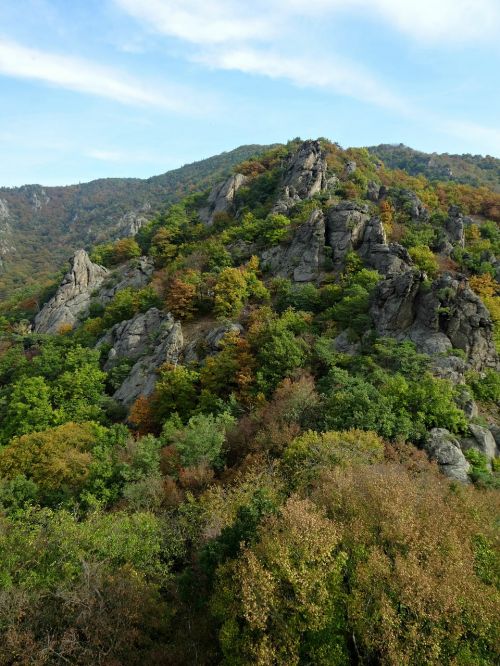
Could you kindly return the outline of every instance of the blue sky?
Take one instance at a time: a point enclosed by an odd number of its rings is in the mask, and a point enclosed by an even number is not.
[[[348,147],[398,141],[425,151],[491,154],[500,158],[500,0],[0,0],[0,185],[19,185],[24,183],[67,184],[108,176],[150,176],[243,144],[282,142],[294,137],[327,137]]]

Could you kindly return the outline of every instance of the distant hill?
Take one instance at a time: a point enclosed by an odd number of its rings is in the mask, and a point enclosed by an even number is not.
[[[452,181],[467,184],[475,187],[484,186],[500,193],[500,160],[491,156],[484,156],[467,154],[461,155],[440,154],[434,153],[430,154],[415,150],[402,144],[380,144],[380,145],[367,148],[370,152],[380,158],[388,168],[405,170],[411,175],[415,176],[422,174],[431,180]]]
[[[148,179],[124,178],[108,178],[71,186],[47,187],[36,185],[0,189],[0,297],[5,298],[7,294],[35,283],[43,282],[66,262],[69,255],[79,247],[89,247],[96,243],[135,233],[142,220],[150,217],[161,208],[178,200],[193,191],[199,191],[209,187],[231,170],[237,164],[268,149],[268,146],[246,145]]]

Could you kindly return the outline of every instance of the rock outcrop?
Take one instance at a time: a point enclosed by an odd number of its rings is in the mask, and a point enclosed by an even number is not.
[[[273,276],[290,278],[297,282],[305,282],[317,279],[323,269],[325,258],[325,220],[321,210],[314,210],[306,223],[299,226],[296,230],[290,243],[276,246],[264,251],[261,255],[261,266],[264,271],[270,272]]]
[[[431,460],[435,460],[441,470],[448,478],[465,483],[470,483],[468,473],[470,466],[461,449],[459,441],[447,430],[443,428],[433,428],[429,433],[426,441],[425,448]]]
[[[460,439],[461,450],[466,451],[470,449],[474,449],[485,455],[491,466],[491,461],[498,456],[500,452],[492,432],[487,428],[474,424],[469,424],[469,437]]]
[[[148,396],[153,392],[157,378],[157,369],[167,362],[177,364],[183,345],[183,337],[181,325],[168,313],[163,317],[155,340],[151,344],[151,351],[140,357],[131,368],[130,372],[122,384],[114,394],[113,398],[126,406],[130,406],[140,396]],[[134,334],[130,335],[134,326],[131,319],[128,327],[124,327],[122,340],[115,340],[115,349],[123,349],[128,345],[132,347],[135,345],[140,348],[147,344],[147,332],[144,321],[143,333],[138,336],[139,340],[134,339]],[[150,319],[156,319],[158,315],[154,312]]]
[[[108,270],[102,266],[92,263],[86,251],[82,249],[77,251],[71,260],[71,266],[69,271],[65,276],[55,295],[41,310],[34,319],[34,332],[56,334],[62,326],[74,326],[78,323],[79,319],[87,314],[93,291],[100,287],[108,275]]]
[[[326,158],[319,141],[313,141],[309,140],[302,143],[298,150],[289,157],[285,166],[285,170],[282,180],[278,200],[274,208],[274,212],[285,213],[296,204],[302,200],[307,199],[327,188],[328,184]]]
[[[156,308],[151,308],[145,313],[139,313],[131,319],[115,324],[95,346],[99,347],[106,345],[110,347],[104,367],[106,371],[111,369],[122,357],[134,360],[152,351],[163,323],[171,320]]]
[[[232,208],[237,191],[248,181],[247,176],[238,173],[231,176],[221,184],[216,185],[211,191],[208,198],[206,207],[202,208],[199,212],[199,216],[202,221],[208,225],[213,224],[216,214],[229,211]]]
[[[425,284],[425,275],[418,271],[408,271],[383,281],[376,287],[371,309],[372,320],[379,335],[412,340],[420,351],[432,355],[449,352],[452,348],[464,350],[468,367],[477,370],[481,370],[487,367],[498,368],[499,362],[492,335],[493,326],[490,315],[480,298],[471,290],[465,277],[458,279],[446,274],[434,281],[429,289]]]
[[[142,227],[148,222],[150,218],[148,214],[151,210],[151,205],[147,202],[138,210],[126,212],[118,221],[118,235],[121,237],[126,237],[135,236]]]
[[[192,363],[200,363],[204,358],[217,354],[221,349],[222,342],[225,336],[229,333],[240,335],[244,329],[240,324],[232,323],[217,326],[209,330],[203,335],[191,341],[185,348],[183,352],[183,363],[186,365]]]
[[[131,260],[121,266],[117,267],[113,272],[108,274],[107,279],[104,281],[95,297],[96,301],[104,305],[114,298],[116,293],[126,288],[140,289],[149,283],[154,270],[154,260],[150,257],[140,257]]]
[[[408,215],[412,222],[427,222],[430,216],[428,210],[417,195],[412,190],[391,188],[388,193],[395,207]]]
[[[332,251],[333,265],[335,270],[341,271],[344,267],[346,257],[349,252],[356,251],[366,265],[378,271],[384,275],[399,273],[410,268],[412,261],[406,249],[395,243],[388,244],[381,220],[377,217],[370,217],[368,206],[349,201],[342,201],[329,209],[327,213],[326,240]]]
[[[448,257],[455,247],[459,247],[464,248],[465,244],[465,226],[472,223],[471,218],[465,217],[458,206],[451,206],[449,210],[448,217],[442,230],[440,242],[438,247],[438,251]]]

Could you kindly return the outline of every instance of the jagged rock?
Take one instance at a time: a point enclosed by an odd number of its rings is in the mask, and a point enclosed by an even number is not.
[[[348,176],[356,172],[357,168],[357,164],[354,160],[350,160],[346,163],[345,168],[345,174]]]
[[[248,181],[248,177],[241,174],[234,174],[221,184],[214,186],[209,195],[207,202],[207,206],[199,211],[199,218],[209,226],[213,223],[216,214],[231,210],[237,190],[241,187]]]
[[[464,384],[459,384],[457,388],[455,399],[456,404],[461,408],[468,419],[473,419],[479,415],[479,411],[478,406],[468,388]]]
[[[432,371],[434,375],[440,378],[448,380],[455,384],[465,384],[465,373],[467,369],[466,361],[456,355],[448,355],[434,356],[431,366]],[[471,416],[475,416],[477,414],[471,414]]]
[[[396,208],[405,212],[413,222],[427,222],[430,216],[428,210],[416,194],[415,192],[407,189],[390,189],[389,192],[390,197]]]
[[[472,448],[485,455],[490,463],[499,454],[499,450],[493,435],[488,428],[474,424],[470,424],[469,429],[471,437],[464,438],[460,440],[461,447],[464,452]]]
[[[431,460],[435,460],[439,466],[440,470],[449,478],[465,483],[470,483],[468,473],[470,466],[461,449],[458,440],[447,430],[443,428],[433,428],[429,433],[425,444],[425,448]]]
[[[380,184],[375,181],[369,181],[367,188],[367,193],[366,195],[369,200],[374,202],[378,202],[380,196],[381,188]]]
[[[276,246],[264,251],[261,255],[261,266],[263,270],[268,271],[274,276],[291,278],[297,282],[306,282],[316,279],[322,271],[325,259],[325,220],[321,210],[314,210],[306,223],[298,226],[290,243]]]
[[[430,289],[423,288],[424,275],[418,271],[407,271],[399,275],[390,277],[379,284],[375,290],[371,310],[372,319],[379,335],[412,340],[420,351],[431,355],[447,353],[453,348],[462,350],[466,353],[468,367],[479,371],[487,367],[498,368],[499,362],[492,336],[492,322],[488,311],[480,299],[470,288],[466,279],[455,279],[449,275],[444,275],[433,282]]]
[[[106,371],[110,369],[122,358],[134,360],[148,352],[153,347],[164,321],[170,322],[169,318],[163,314],[156,308],[151,308],[145,313],[139,313],[131,319],[118,323],[99,340],[96,346],[109,345],[110,349],[104,367]]]
[[[440,253],[446,256],[450,255],[456,246],[463,248],[465,245],[465,225],[471,223],[471,219],[464,217],[459,206],[451,206],[449,210],[448,217],[442,230],[441,240],[438,249]]]
[[[500,453],[500,427],[496,425],[491,425],[490,424],[489,429],[495,441],[497,448],[497,449]]]
[[[327,165],[324,152],[321,147],[320,142],[310,140],[302,143],[298,150],[290,156],[286,165],[281,185],[279,198],[274,208],[274,212],[286,213],[289,209],[302,200],[307,199],[327,188],[328,184],[327,173]]]
[[[130,211],[126,213],[119,219],[118,223],[119,235],[125,237],[135,236],[138,232],[150,219],[147,214],[151,209],[151,205],[147,202],[141,209],[134,211]]]
[[[221,325],[209,330],[205,335],[190,342],[185,348],[183,354],[183,363],[187,365],[191,363],[198,363],[204,358],[208,356],[213,356],[221,350],[221,343],[224,337],[229,333],[233,333],[240,335],[244,328],[240,324],[232,323]]]
[[[347,330],[340,333],[333,341],[333,346],[336,352],[342,353],[350,356],[355,355],[359,352],[361,346],[359,342],[353,342],[350,338],[349,333]]]
[[[65,276],[54,297],[43,307],[34,319],[34,331],[40,333],[57,333],[63,325],[75,326],[78,322],[79,318],[87,313],[93,291],[99,287],[108,275],[108,269],[92,263],[86,251],[82,249],[77,251],[71,260],[71,268]]]
[[[153,392],[156,382],[158,368],[167,362],[177,364],[183,345],[183,337],[181,325],[168,313],[162,321],[152,352],[140,357],[134,364],[125,380],[113,396],[115,400],[129,407],[140,396],[148,396]]]
[[[344,263],[347,254],[361,245],[366,226],[370,218],[368,206],[349,201],[343,201],[328,209],[326,221],[326,242],[332,249],[332,257],[335,270],[342,270]]]
[[[154,270],[154,260],[150,257],[139,257],[131,260],[119,267],[109,274],[106,280],[95,295],[95,299],[100,303],[104,305],[114,298],[117,292],[126,288],[140,289],[149,283]]]

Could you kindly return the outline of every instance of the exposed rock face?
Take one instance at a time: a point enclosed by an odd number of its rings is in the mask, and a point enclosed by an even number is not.
[[[461,447],[463,451],[470,449],[474,449],[485,455],[490,463],[500,452],[492,432],[487,428],[474,424],[469,424],[469,430],[471,436],[460,440]]]
[[[413,222],[427,222],[429,218],[429,212],[417,195],[413,191],[405,189],[390,189],[389,192],[391,198],[395,206],[406,213]]]
[[[465,226],[472,223],[472,220],[463,216],[460,208],[456,206],[451,206],[449,210],[449,215],[445,223],[440,243],[438,249],[440,253],[448,257],[456,246],[463,248],[465,245]]]
[[[290,244],[276,246],[264,251],[261,256],[261,263],[262,269],[270,272],[275,276],[291,278],[297,282],[304,282],[316,279],[322,271],[325,259],[325,220],[321,210],[314,210],[308,221],[297,228]]]
[[[215,186],[208,197],[207,206],[199,211],[199,216],[202,221],[209,225],[213,224],[216,214],[229,211],[233,204],[236,193],[240,187],[241,187],[247,182],[248,178],[242,174],[235,174],[222,183]]]
[[[342,270],[346,255],[353,250],[359,248],[362,242],[366,226],[370,218],[368,210],[368,206],[348,201],[344,201],[332,207],[327,211],[326,234],[327,243],[332,249],[333,266],[335,270]]]
[[[296,152],[289,157],[282,181],[279,199],[274,208],[275,212],[285,213],[298,202],[309,198],[327,188],[328,184],[327,175],[327,165],[324,153],[319,142],[310,140],[302,143]]]
[[[468,475],[470,465],[466,459],[461,449],[458,441],[448,430],[441,428],[433,428],[428,435],[425,447],[430,458],[438,463],[440,470],[448,477],[454,480],[466,483],[470,482]]]
[[[342,270],[348,253],[355,250],[367,265],[385,275],[402,272],[410,268],[412,261],[406,249],[398,244],[388,244],[381,220],[377,217],[370,218],[367,206],[348,201],[343,201],[329,209],[327,215],[327,228],[326,235],[328,245],[332,248],[333,262],[335,270]]]
[[[15,252],[16,249],[12,237],[12,228],[9,221],[10,219],[10,212],[8,204],[5,200],[0,199],[0,268],[2,268],[4,263],[4,258]]]
[[[163,315],[157,308],[152,308],[145,313],[139,313],[131,319],[118,323],[99,340],[96,346],[110,345],[111,347],[104,367],[105,371],[111,369],[122,357],[134,360],[152,350],[162,325],[164,321],[169,321],[168,316]]]
[[[154,260],[150,257],[142,257],[133,259],[119,267],[111,273],[109,273],[106,280],[102,285],[95,299],[102,304],[109,302],[115,295],[119,291],[126,288],[140,289],[149,283],[154,270]]]
[[[118,222],[119,234],[120,236],[127,237],[133,236],[151,219],[146,215],[151,209],[151,205],[147,203],[139,210],[127,212],[122,216]]]
[[[114,395],[114,399],[128,407],[140,396],[148,396],[153,392],[156,382],[158,368],[166,362],[177,364],[183,345],[183,338],[181,325],[168,313],[162,320],[151,352],[140,357],[133,366],[129,374]],[[129,336],[130,328],[123,331],[123,346],[136,344],[133,336]],[[147,333],[144,326],[144,334],[139,336],[138,347],[146,343]],[[153,319],[158,315],[154,314],[150,317]],[[117,347],[121,347],[117,341]]]
[[[366,195],[369,200],[374,202],[378,202],[380,196],[381,186],[375,181],[369,181],[367,188],[367,195]]]
[[[407,271],[399,275],[390,277],[379,284],[375,292],[371,310],[372,319],[379,335],[413,340],[420,351],[432,355],[446,352],[452,348],[463,350],[466,354],[469,367],[478,370],[488,367],[497,368],[499,363],[492,336],[492,322],[489,313],[480,299],[470,288],[465,279],[455,279],[448,275],[443,275],[433,283],[430,290],[423,289],[424,275],[418,271]]]
[[[500,453],[500,426],[494,425],[490,425],[489,429],[496,443],[497,449]]]
[[[40,333],[57,333],[62,325],[75,326],[78,322],[78,317],[87,314],[91,298],[92,292],[100,286],[108,274],[107,269],[92,262],[84,249],[77,251],[71,260],[71,268],[64,278],[55,295],[41,310],[34,319],[34,331]]]
[[[221,350],[221,344],[224,337],[229,333],[240,335],[244,328],[240,324],[232,323],[221,325],[209,330],[205,335],[190,342],[185,348],[183,354],[183,364],[198,363],[204,358],[208,356],[213,356]]]

